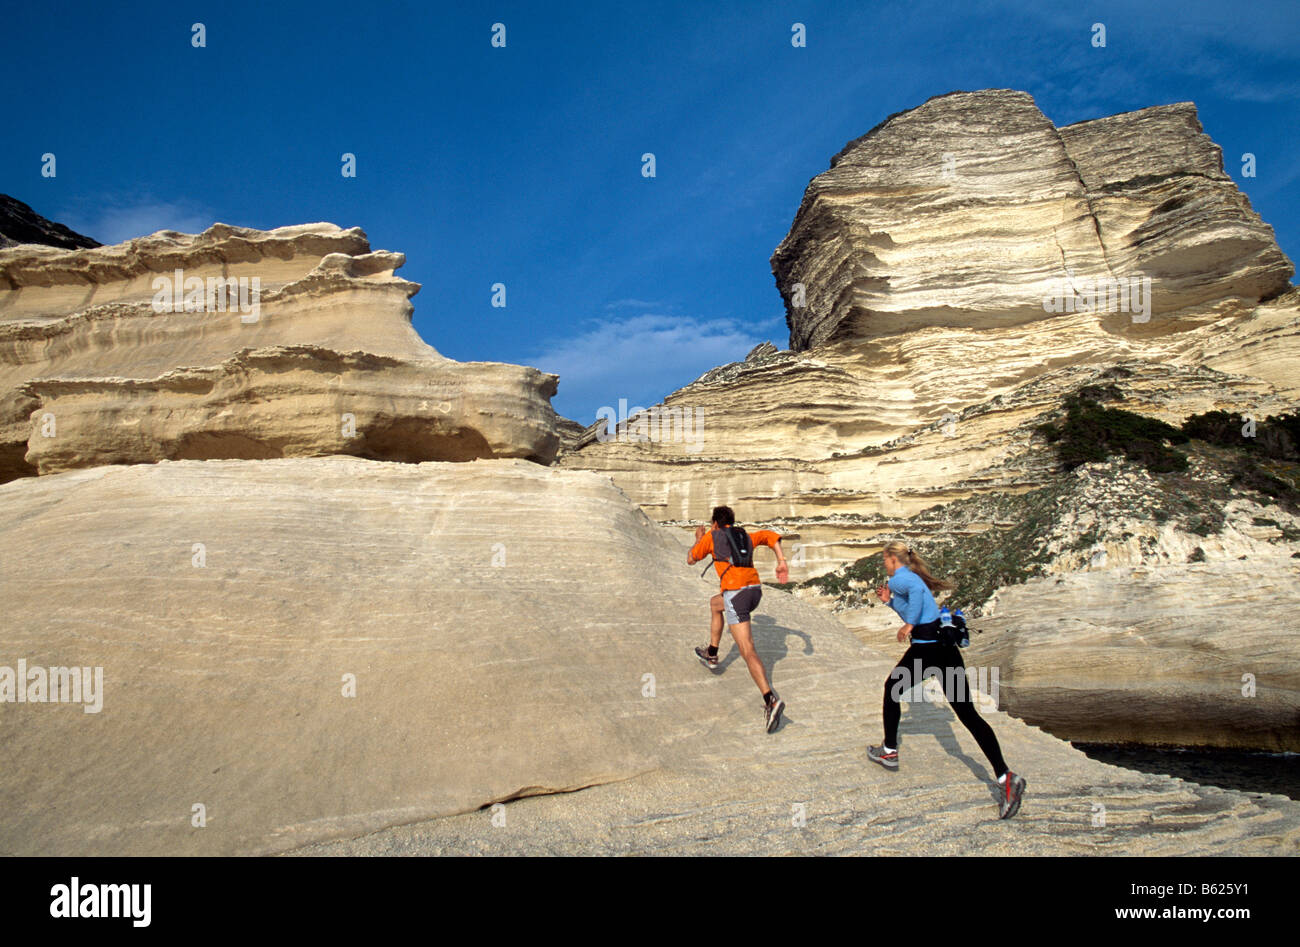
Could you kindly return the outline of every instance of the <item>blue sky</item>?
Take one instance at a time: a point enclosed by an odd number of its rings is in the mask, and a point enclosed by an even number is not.
[[[787,345],[783,310],[767,261],[792,220],[805,186],[843,145],[892,113],[954,89],[1009,87],[1026,90],[1058,125],[1155,104],[1192,100],[1232,174],[1294,261],[1300,251],[1300,101],[1299,2],[1171,3],[928,2],[552,3],[324,3],[80,3],[10,6],[0,44],[8,89],[0,190],[101,241],[112,242],[165,228],[196,232],[216,221],[260,228],[322,220],[365,229],[373,247],[405,252],[404,277],[422,284],[413,321],[422,336],[450,358],[528,363],[561,375],[557,411],[590,422],[601,405],[648,404],[767,339]],[[1241,153],[1256,154],[1257,178],[1241,178]],[[57,154],[57,178],[39,175],[44,152]],[[357,155],[357,178],[339,174],[343,152]],[[496,281],[507,284],[507,308],[489,305]],[[807,48],[789,44],[794,22],[807,26]],[[494,22],[506,24],[506,48],[489,45]],[[194,22],[207,26],[207,48],[189,43]],[[1090,45],[1094,22],[1106,24],[1107,48]],[[644,152],[656,154],[657,177],[640,175]]]

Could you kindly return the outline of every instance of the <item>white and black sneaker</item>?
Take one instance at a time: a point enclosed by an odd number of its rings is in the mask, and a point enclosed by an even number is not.
[[[710,655],[705,647],[696,647],[694,650],[701,663],[712,670],[718,669],[719,660],[716,654]]]
[[[770,701],[767,702],[765,708],[765,726],[766,732],[771,733],[775,731],[780,725],[781,715],[785,707],[785,702],[773,693]]]

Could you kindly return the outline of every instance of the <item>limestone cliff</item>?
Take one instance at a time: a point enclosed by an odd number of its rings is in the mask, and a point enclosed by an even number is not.
[[[1300,805],[1276,796],[1230,792],[1098,764],[1051,735],[1296,749],[1296,626],[1260,619],[1295,609],[1300,506],[1263,476],[1242,479],[1232,446],[1191,444],[1187,469],[1153,476],[1116,457],[1065,469],[1046,430],[1084,396],[1171,424],[1212,408],[1265,419],[1300,405],[1300,297],[1286,285],[1292,268],[1222,170],[1189,105],[1168,106],[1056,130],[1021,92],[945,96],[881,123],[814,181],[772,265],[791,306],[790,350],[763,345],[664,399],[668,417],[694,417],[693,437],[641,440],[639,422],[612,441],[552,413],[555,377],[527,367],[449,361],[416,337],[401,255],[371,249],[363,232],[318,223],[263,232],[217,225],[199,236],[164,232],[110,248],[0,248],[0,575],[7,595],[0,688],[13,666],[103,669],[98,713],[44,699],[0,702],[0,851],[13,854],[482,853],[1297,854]],[[879,689],[898,654],[893,613],[866,606],[874,552],[898,534],[930,547],[980,611],[969,663],[1001,670],[1000,695],[979,695],[1012,765],[1031,777],[1025,808],[992,834],[995,790],[966,731],[918,688],[907,706],[907,769],[892,774],[870,767],[860,748],[880,735]],[[695,661],[715,584],[684,564],[685,532],[720,500],[784,533],[796,587],[766,590],[754,640],[789,711],[777,734],[761,732],[759,698],[733,649],[716,677]],[[1047,311],[1054,287],[1140,272],[1153,281],[1149,321],[1127,312]],[[214,280],[238,291],[223,309],[209,305]],[[509,802],[508,830],[480,809]],[[791,832],[792,804],[805,807],[808,824]]]
[[[1022,423],[1051,409],[1094,372],[1123,363],[1158,415],[1175,420],[1218,407],[1262,416],[1287,410],[1300,400],[1300,296],[1289,289],[1290,263],[1221,168],[1218,149],[1202,132],[1191,104],[1158,107],[1056,130],[1024,92],[995,90],[945,95],[889,119],[841,151],[828,172],[814,179],[772,263],[790,313],[790,351],[765,350],[708,373],[665,399],[662,408],[702,412],[701,438],[689,444],[677,438],[599,440],[591,430],[560,463],[609,473],[651,515],[663,522],[698,521],[717,500],[734,499],[754,521],[782,520],[805,540],[797,577],[813,575],[853,559],[857,516],[901,516],[976,492],[1033,486],[1042,478],[1017,460],[1027,445]],[[1151,279],[1150,312],[1045,312],[1043,297],[1088,275],[1130,276],[1139,269]],[[793,283],[802,282],[807,305],[792,306]]]
[[[786,304],[791,347],[800,351],[839,338],[868,339],[929,325],[987,328],[1044,320],[1043,301],[1061,281],[1149,276],[1152,329],[1177,329],[1181,321],[1252,304],[1286,289],[1294,268],[1274,243],[1273,234],[1223,171],[1221,151],[1202,131],[1192,103],[1156,107],[1056,129],[1027,94],[1009,89],[944,94],[886,120],[844,148],[810,184],[791,228],[772,258],[773,273]],[[1107,315],[1099,320],[1112,331],[1131,329],[1131,319]]]
[[[1245,489],[1208,460],[1185,479],[1165,478],[1106,506],[1103,521],[1044,515],[1038,546],[1008,546],[1011,526],[1048,493],[1073,510],[1091,502],[1077,477],[1066,477],[1039,430],[1074,395],[1104,387],[1116,407],[1177,425],[1192,415],[1219,410],[1245,421],[1294,412],[1300,404],[1300,295],[1289,286],[1293,267],[1223,169],[1218,147],[1203,133],[1191,103],[1156,107],[1057,129],[1023,92],[995,90],[942,96],[887,120],[847,146],[812,183],[771,264],[787,308],[789,350],[768,347],[703,375],[655,408],[703,413],[698,440],[586,437],[558,461],[564,466],[606,472],[655,519],[687,531],[717,502],[730,502],[744,520],[782,531],[796,583],[823,576],[838,589],[855,580],[852,564],[899,534],[942,547],[992,530],[980,548],[1006,570],[956,563],[973,576],[999,576],[974,603],[1007,629],[995,657],[1010,673],[1009,707],[1064,735],[1293,749],[1300,681],[1284,669],[1299,643],[1293,629],[1254,624],[1259,608],[1288,605],[1300,535],[1273,498]],[[1112,668],[1112,687],[1140,689],[1158,652],[1135,653],[1135,629],[1166,628],[1178,601],[1184,613],[1162,647],[1197,648],[1212,640],[1220,671],[1195,660],[1167,662],[1178,687],[1157,686],[1141,713],[1094,713],[1108,698],[1068,701],[1070,668],[1085,660]],[[1251,592],[1198,611],[1188,592],[1208,568],[1236,569],[1242,555],[1262,571]],[[1086,646],[1030,647],[1044,615],[1067,615],[1094,628]],[[1277,688],[1235,718],[1224,667],[1240,678],[1254,661]],[[1157,522],[1145,499],[1181,493],[1225,514]],[[1083,594],[1107,580],[1072,578],[1082,571],[1134,586],[1124,608],[1096,609]],[[1149,278],[1140,307],[1101,292],[1099,286]],[[1051,541],[1058,542],[1042,586],[1016,557],[1039,556]],[[1147,604],[1134,569],[1183,593]],[[1267,539],[1249,539],[1256,519],[1285,525]],[[1221,697],[1179,717],[1184,694]],[[837,592],[829,600],[837,610],[863,604]],[[1224,625],[1248,630],[1224,638],[1214,630]],[[1052,609],[1031,595],[1059,595]],[[1208,566],[1185,561],[1196,548]],[[1274,472],[1294,481],[1300,469]]]
[[[166,231],[114,246],[74,251],[24,245],[0,251],[0,479],[99,464],[152,462],[161,459],[260,458],[340,453],[405,461],[515,456],[550,463],[560,444],[551,402],[557,378],[531,368],[449,360],[421,340],[411,326],[411,298],[420,287],[394,275],[404,256],[371,249],[363,231],[315,223],[262,232],[218,224],[198,236]]]

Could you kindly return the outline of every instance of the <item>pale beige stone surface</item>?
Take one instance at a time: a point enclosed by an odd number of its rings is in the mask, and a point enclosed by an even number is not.
[[[99,464],[210,457],[257,458],[345,453],[400,461],[520,456],[548,464],[560,446],[553,409],[556,377],[521,365],[454,362],[423,342],[411,326],[412,298],[420,286],[395,276],[402,254],[371,250],[361,229],[311,224],[259,231],[218,224],[198,236],[165,231],[115,246],[73,251],[26,245],[0,251],[0,479]],[[259,279],[261,311],[154,311],[155,278],[175,279],[178,269],[185,278]],[[354,425],[356,436],[345,436],[345,425]]]
[[[104,666],[103,710],[85,715],[77,705],[0,704],[1,851],[11,854],[249,853],[295,850],[338,852],[795,853],[1295,853],[1300,845],[1300,805],[1277,797],[1222,791],[1098,764],[1040,731],[997,713],[992,719],[1011,763],[1029,778],[1030,794],[1016,821],[998,822],[988,768],[947,708],[918,701],[904,715],[905,768],[891,775],[866,763],[862,748],[879,737],[879,694],[898,648],[870,649],[821,610],[769,589],[755,623],[755,640],[790,708],[779,733],[762,733],[759,697],[733,650],[716,677],[689,654],[703,640],[710,583],[684,564],[684,546],[652,523],[601,476],[503,460],[409,465],[331,457],[253,461],[188,461],[79,470],[0,485],[0,533],[7,614],[0,646],[6,663]],[[492,827],[491,802],[543,793],[507,806],[505,827]],[[357,675],[357,697],[342,697],[343,674]],[[191,827],[193,805],[206,806],[207,827]],[[1098,803],[1107,807],[1106,826],[1092,825]],[[205,566],[196,569],[194,543],[204,544]]]
[[[0,251],[0,481],[0,561],[7,616],[0,630],[0,665],[104,667],[104,709],[0,702],[0,852],[16,854],[311,853],[772,853],[1297,854],[1300,804],[1106,767],[1003,712],[991,718],[1011,763],[1031,780],[1026,808],[1013,823],[998,823],[985,762],[948,709],[916,701],[904,716],[904,771],[890,775],[868,764],[862,749],[880,738],[880,689],[898,652],[895,617],[880,607],[828,614],[828,601],[766,590],[754,637],[790,709],[778,735],[761,733],[758,695],[733,650],[717,677],[694,661],[713,584],[684,563],[685,535],[718,501],[784,533],[797,580],[870,553],[901,531],[924,542],[936,504],[1032,491],[1060,477],[1035,430],[1073,391],[1114,385],[1122,407],[1173,422],[1212,408],[1264,418],[1300,404],[1300,300],[1284,286],[1292,268],[1226,175],[1187,103],[1055,129],[1022,92],[941,96],[854,141],[812,185],[773,263],[780,287],[807,279],[811,306],[791,318],[793,353],[765,345],[664,399],[666,407],[703,410],[700,442],[604,443],[549,408],[557,379],[531,368],[447,360],[415,335],[401,255],[371,250],[363,232],[318,223],[263,232],[218,225],[199,236],[165,232],[117,246],[75,252],[26,246]],[[1141,490],[1105,472],[1057,522],[1047,576],[996,592],[967,659],[1001,670],[1001,708],[1063,736],[1293,748],[1298,694],[1292,631],[1266,619],[1295,613],[1297,578],[1285,533],[1299,524],[1240,501],[1214,536],[1197,537],[1132,515]],[[1065,272],[1149,272],[1157,288],[1153,320],[1042,312],[1043,291]],[[154,276],[261,277],[262,314],[152,312]],[[479,807],[511,799],[504,827]],[[208,827],[191,827],[193,805],[206,806]],[[1257,677],[1257,696],[1241,695],[1243,673]],[[357,675],[357,697],[343,697],[344,674]]]
[[[1121,549],[1111,562],[1103,555],[1097,567],[1058,572],[999,590],[994,605],[971,622],[971,647],[963,654],[969,665],[999,668],[1000,709],[1070,741],[1300,752],[1300,675],[1295,658],[1300,642],[1300,630],[1291,618],[1300,608],[1300,562],[1271,548],[1255,549],[1246,560],[1224,555],[1217,542],[1203,540],[1215,557],[1203,563],[1125,564]],[[872,648],[887,647],[898,627],[897,614],[879,604],[836,611],[836,617]],[[1285,759],[1260,759],[1258,766],[1287,766]],[[815,604],[820,598],[805,591],[800,597]]]
[[[798,581],[850,562],[926,507],[984,492],[1030,490],[1052,474],[1032,452],[1032,428],[1069,395],[1114,365],[1124,367],[1127,408],[1177,423],[1194,413],[1226,409],[1261,418],[1300,406],[1300,298],[1287,282],[1294,268],[1222,168],[1220,150],[1202,131],[1191,103],[1154,107],[1056,130],[1024,92],[989,90],[941,96],[891,118],[845,148],[810,184],[789,234],[773,256],[773,269],[786,300],[792,352],[761,348],[667,396],[659,409],[696,412],[703,435],[694,444],[677,437],[599,442],[591,430],[559,460],[566,467],[606,471],[653,519],[689,529],[720,501],[739,507],[747,521],[775,526],[797,540],[803,553],[790,574]],[[1042,298],[1063,278],[1138,274],[1152,277],[1153,312],[1146,322],[1130,313],[1045,313]],[[804,282],[808,305],[792,306],[790,285]]]
[[[1001,590],[993,614],[979,622],[984,633],[973,637],[971,660],[1002,667],[1003,708],[1068,740],[1195,746],[1207,743],[1300,753],[1300,625],[1300,559],[1264,552],[1246,558],[1154,567],[1139,565],[1058,574]]]

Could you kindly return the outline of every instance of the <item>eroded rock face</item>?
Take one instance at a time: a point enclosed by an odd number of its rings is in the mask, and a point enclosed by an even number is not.
[[[1045,319],[1043,301],[1067,281],[1150,277],[1151,329],[1172,324],[1188,308],[1250,306],[1285,289],[1294,268],[1223,169],[1221,151],[1204,135],[1191,102],[1156,107],[1056,129],[1027,94],[1009,89],[945,94],[887,119],[834,157],[831,169],[812,179],[790,232],[772,257],[773,273],[786,304],[791,347],[800,351],[842,338],[868,339],[929,325],[989,328]],[[1093,316],[1114,332],[1132,329],[1129,317]]]
[[[1295,269],[1276,244],[1272,229],[1252,210],[1249,201],[1223,169],[1222,151],[1202,130],[1194,104],[1185,101],[1078,123],[1059,130],[1068,154],[1085,186],[1109,272],[1117,276],[1140,273],[1151,276],[1153,309],[1156,314],[1219,306],[1230,312],[1234,299],[1248,304],[1272,297],[1287,288]]]
[[[1156,474],[1120,456],[1082,465],[1031,491],[982,494],[940,505],[895,523],[876,519],[877,545],[899,534],[925,555],[935,573],[957,581],[945,604],[964,608],[973,623],[968,663],[999,668],[1006,710],[1065,739],[1283,751],[1300,751],[1300,677],[1293,656],[1300,643],[1300,628],[1288,617],[1300,607],[1300,509],[1237,483],[1242,455],[1236,449],[1188,443],[1186,471]],[[877,602],[873,590],[885,577],[877,555],[836,574],[812,581],[798,592],[829,607],[872,646],[886,645],[898,628],[898,617]]]
[[[1300,612],[1300,567],[1287,551],[1278,556],[1266,550],[1250,556],[1183,565],[1121,566],[1037,579],[1000,591],[996,612],[980,622],[983,632],[972,644],[971,660],[1001,666],[1006,710],[1065,739],[1188,746],[1205,745],[1300,752],[1300,674],[1293,656],[1300,637],[1292,617]]]
[[[103,668],[98,713],[75,703],[0,703],[1,851],[27,855],[247,854],[277,852],[423,822],[408,852],[647,853],[989,853],[986,829],[996,818],[995,784],[948,707],[910,702],[903,728],[910,767],[895,775],[867,769],[860,747],[880,734],[880,690],[900,647],[868,648],[820,609],[769,589],[754,620],[755,643],[789,709],[785,727],[763,733],[760,698],[729,639],[719,675],[702,668],[690,650],[707,636],[708,598],[718,586],[684,563],[685,546],[653,524],[604,477],[514,460],[404,464],[331,457],[94,467],[0,485],[0,547],[22,576],[5,574],[7,620],[0,638],[0,666]],[[1095,763],[1063,742],[988,708],[1006,756],[1031,781],[1014,848],[1041,854],[1089,850],[1130,854],[1295,853],[1300,842],[1300,803],[1222,791]],[[504,829],[481,807],[535,794],[547,797],[509,805]],[[1108,806],[1111,829],[1101,833],[1088,820],[1094,802]],[[806,801],[808,831],[791,830],[791,801]],[[349,847],[371,852],[395,830]],[[204,806],[206,828],[191,825],[196,803]]]
[[[707,635],[709,583],[684,564],[684,549],[636,509],[606,478],[514,460],[403,464],[326,457],[246,461],[189,461],[84,469],[0,485],[0,536],[6,567],[22,561],[23,577],[5,574],[7,621],[0,637],[0,665],[103,667],[101,712],[70,705],[0,703],[0,794],[6,799],[0,849],[9,852],[222,853],[272,851],[419,819],[474,811],[498,800],[623,780],[702,757],[711,742],[703,718],[761,737],[761,702],[742,665],[721,690],[699,686],[704,672],[688,648]],[[797,651],[801,634],[818,636],[818,655],[782,672],[788,686],[857,660],[863,649],[827,616],[786,596],[771,594],[761,623],[771,660],[786,628]],[[195,831],[188,820],[195,801],[206,805],[212,831]],[[345,695],[346,675],[355,675],[355,697]]]
[[[599,441],[590,429],[561,460],[562,465],[606,471],[658,521],[694,525],[717,502],[731,502],[753,521],[779,525],[799,537],[804,555],[791,572],[796,579],[824,572],[871,550],[877,537],[926,507],[989,491],[1034,489],[1048,473],[1028,450],[1034,421],[1110,366],[1125,366],[1130,407],[1176,423],[1194,413],[1222,408],[1264,417],[1300,405],[1300,297],[1287,288],[1292,266],[1222,168],[1219,149],[1201,130],[1192,104],[1162,106],[1056,129],[1022,91],[992,90],[941,96],[890,118],[845,148],[809,186],[789,234],[773,256],[773,270],[787,303],[790,351],[761,346],[739,362],[715,369],[663,400],[665,409],[702,411],[702,438]],[[1151,278],[1151,312],[1046,312],[1043,298],[1073,277],[1133,276],[1139,271]],[[803,282],[806,306],[793,306],[793,283]]]
[[[942,96],[888,120],[844,149],[810,185],[792,227],[771,261],[789,313],[790,351],[762,347],[665,397],[663,408],[703,414],[702,437],[598,440],[590,430],[558,463],[608,473],[652,518],[688,533],[718,502],[732,505],[743,522],[781,531],[796,583],[837,571],[903,535],[920,547],[952,541],[968,547],[987,530],[1012,530],[1020,521],[970,515],[955,525],[945,511],[1007,497],[1032,497],[1061,485],[1063,473],[1037,428],[1080,392],[1103,388],[1118,408],[1178,425],[1190,415],[1216,410],[1261,420],[1300,408],[1300,296],[1288,285],[1292,267],[1229,177],[1190,104],[1157,107],[1056,130],[1024,93],[998,90]],[[1013,711],[1072,738],[1292,749],[1299,680],[1280,672],[1297,643],[1293,632],[1267,629],[1225,637],[1210,626],[1242,627],[1270,600],[1291,608],[1296,528],[1290,515],[1216,481],[1188,494],[1189,502],[1237,506],[1209,527],[1159,522],[1140,507],[1159,491],[1146,487],[1110,499],[1104,519],[1044,513],[1042,527],[1072,532],[1049,559],[1054,578],[1015,586],[988,607],[1008,631],[992,660],[1007,669]],[[1045,311],[1043,299],[1067,278],[1140,275],[1151,278],[1150,312]],[[1205,571],[1186,561],[1193,552],[1228,571],[1240,562],[1267,562],[1247,597],[1233,596],[1203,610],[1191,590]],[[1268,674],[1275,688],[1238,717],[1231,699],[1244,672]],[[989,543],[989,572],[1011,576],[1024,566],[1023,551]],[[1085,597],[1131,584],[1122,607],[1093,607]],[[1276,537],[1243,540],[1256,520],[1285,523]],[[1058,617],[1080,632],[1077,652],[1069,634],[1045,631]],[[1158,649],[1134,648],[1142,628],[1160,637]],[[1170,595],[1139,595],[1168,575]],[[1083,664],[1110,668],[1088,677],[1073,673]],[[1154,679],[1145,671],[1163,660],[1169,673]],[[806,306],[795,306],[794,283],[802,281]],[[1281,646],[1261,658],[1266,638]],[[1084,509],[1090,497],[1065,491]],[[1126,710],[1123,693],[1141,694]]]
[[[363,231],[316,223],[263,232],[217,224],[198,236],[165,231],[120,245],[73,252],[29,245],[0,251],[0,479],[103,463],[139,463],[162,459],[257,458],[342,453],[406,461],[516,456],[549,464],[560,444],[551,408],[557,378],[530,368],[493,363],[457,363],[425,344],[412,329],[410,299],[420,287],[394,275],[404,256],[370,249]]]
[[[874,340],[866,346],[836,345],[809,352],[782,352],[716,369],[665,399],[665,407],[703,412],[698,444],[676,439],[598,441],[592,433],[558,461],[562,466],[607,472],[652,518],[691,529],[718,502],[732,503],[746,521],[781,528],[802,551],[790,574],[796,581],[819,574],[871,552],[925,508],[984,493],[1033,490],[1054,476],[1053,459],[1044,454],[1033,430],[1071,394],[1091,385],[1119,385],[1121,407],[1178,424],[1192,414],[1223,409],[1261,418],[1290,411],[1300,402],[1300,307],[1292,294],[1262,305],[1243,317],[1226,316],[1180,332],[1138,341],[1110,334],[1085,313],[995,330],[933,327]]]

